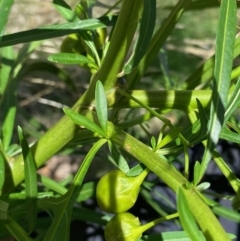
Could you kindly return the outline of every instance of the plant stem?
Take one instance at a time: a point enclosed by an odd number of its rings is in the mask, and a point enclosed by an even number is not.
[[[152,151],[149,147],[139,141],[126,133],[122,131],[112,136],[111,141],[119,146],[128,152],[142,163],[153,172],[167,184],[170,188],[176,192],[180,186],[188,184],[188,181],[184,178],[182,174],[177,171],[174,166],[170,164],[163,159]],[[184,191],[190,209],[200,226],[205,236],[207,241],[228,241],[229,239],[225,231],[211,210],[203,201],[196,191],[193,189],[184,190]]]
[[[144,103],[151,107],[156,107],[158,106],[162,109],[171,109],[178,108],[186,110],[187,106],[193,109],[197,108],[196,99],[197,97],[201,102],[203,107],[207,108],[210,101],[212,91],[137,91],[131,91],[130,94]],[[82,135],[79,132],[79,127],[74,124],[67,116],[65,116],[61,119],[50,129],[32,146],[31,150],[35,159],[37,168],[41,166],[51,157],[59,151],[71,140],[77,135]],[[22,155],[18,155],[15,159],[11,160],[6,168],[6,178],[3,189],[3,193],[8,193],[15,187],[21,183],[24,179],[24,171],[23,160]],[[142,107],[134,102],[134,101],[126,99],[122,99],[116,103],[111,101],[109,107],[124,108],[137,108]],[[75,106],[76,112],[81,107]]]
[[[139,231],[140,229],[142,233],[149,229],[157,224],[158,224],[164,221],[171,220],[171,219],[179,217],[179,214],[177,213],[173,213],[175,214],[168,215],[155,220],[148,223],[139,227]]]
[[[208,90],[196,90],[192,91],[178,90],[168,90],[170,91],[162,90],[152,90],[148,91],[142,90],[132,90],[127,92],[131,96],[148,106],[154,108],[160,108],[161,110],[168,109],[178,109],[188,111],[191,109],[198,109],[196,99],[199,99],[203,107],[205,108],[209,107],[212,91]],[[108,99],[109,107],[124,108],[141,108],[142,106],[134,100],[125,98],[122,98],[119,102],[115,99]]]

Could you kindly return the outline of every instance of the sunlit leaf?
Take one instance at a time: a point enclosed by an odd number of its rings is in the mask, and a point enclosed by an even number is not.
[[[179,215],[180,221],[184,229],[188,234],[191,239],[195,241],[202,241],[204,240],[201,235],[196,222],[193,215],[190,210],[185,196],[183,191],[180,187],[177,193],[177,204]]]
[[[227,105],[228,94],[230,85],[230,81],[232,66],[234,43],[235,43],[236,23],[236,0],[231,0],[227,1],[221,1],[220,14],[216,44],[216,54],[215,61],[214,78],[212,100],[210,118],[208,139],[201,166],[201,172],[200,179],[203,175],[211,159],[213,151],[218,141],[220,135],[221,129],[224,123],[224,116]]]
[[[104,132],[107,133],[107,124],[108,118],[107,101],[105,91],[103,86],[101,82],[101,81],[98,80],[96,84],[95,94],[95,98],[96,110],[99,122]]]

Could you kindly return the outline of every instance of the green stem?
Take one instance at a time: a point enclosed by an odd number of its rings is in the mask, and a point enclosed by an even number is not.
[[[198,109],[196,99],[199,99],[203,107],[206,108],[210,106],[210,100],[212,92],[211,90],[196,90],[192,91],[178,90],[168,90],[170,91],[162,90],[152,90],[148,91],[142,90],[132,90],[127,92],[127,93],[147,106],[154,108],[160,108],[161,110],[168,109],[178,109],[187,111],[190,109]],[[126,98],[123,98],[119,101],[113,99],[109,100],[109,107],[124,108],[141,108],[142,106],[134,100]]]
[[[162,109],[187,109],[187,105],[193,109],[197,109],[196,98],[198,98],[201,102],[203,107],[207,108],[209,104],[211,96],[212,91],[142,91],[137,90],[135,91],[131,91],[130,94],[141,101],[151,107],[158,107]],[[31,149],[36,162],[36,166],[39,167],[43,165],[47,160],[59,151],[70,141],[77,135],[82,135],[79,132],[79,128],[66,116],[64,116],[35,143]],[[15,187],[21,183],[24,179],[24,175],[23,160],[22,155],[18,155],[15,159],[11,160],[8,167],[6,167],[6,177],[3,189],[3,193],[8,193]],[[142,107],[134,101],[126,99],[122,99],[122,100],[116,103],[112,102],[108,107],[125,108],[137,108]],[[92,134],[89,135],[92,137]]]
[[[95,85],[97,80],[103,81],[102,82],[106,91],[110,91],[116,86],[117,82],[117,77],[119,73],[122,69],[127,54],[131,45],[138,23],[141,11],[143,4],[143,0],[123,0],[117,22],[114,28],[109,47],[106,55],[98,72],[93,77],[90,84],[89,88],[73,107],[74,108],[81,106],[89,106],[93,100],[95,89]]]
[[[175,214],[168,215],[164,217],[157,219],[146,224],[141,226],[138,228],[142,233],[149,229],[157,224],[158,224],[165,221],[170,220],[174,218],[180,217],[179,216],[179,214],[177,213],[173,213]]]
[[[111,141],[119,146],[128,152],[137,159],[158,176],[173,190],[176,192],[180,186],[188,184],[188,181],[184,178],[182,174],[177,171],[174,166],[173,166],[167,162],[162,158],[155,153],[147,146],[126,133],[122,131],[112,136]],[[187,189],[189,190],[184,190],[188,203],[190,209],[200,226],[205,236],[207,241],[228,241],[229,239],[225,231],[211,210],[204,202],[198,194],[194,189]]]
[[[174,127],[168,119],[163,116],[159,114],[154,110],[147,105],[136,98],[130,95],[123,90],[119,89],[118,90],[121,94],[125,96],[129,99],[131,99],[137,103],[141,106],[148,110],[150,113],[158,118],[167,125],[170,129],[174,129]],[[179,135],[178,135],[182,142],[184,146],[184,150],[186,154],[187,151],[185,150],[188,148],[189,142],[185,139],[183,135],[179,133]],[[186,161],[187,163],[187,158]]]

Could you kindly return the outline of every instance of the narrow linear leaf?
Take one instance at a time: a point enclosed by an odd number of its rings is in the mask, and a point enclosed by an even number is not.
[[[51,190],[52,190],[57,193],[63,195],[67,192],[67,188],[66,188],[52,179],[49,178],[38,174],[38,181],[43,185]]]
[[[5,178],[5,166],[6,158],[3,152],[2,151],[1,149],[0,152],[0,195],[4,184]]]
[[[144,8],[140,26],[139,36],[138,39],[134,53],[132,57],[126,66],[124,66],[124,72],[125,74],[129,74],[133,68],[137,66],[146,52],[152,37],[155,25],[156,17],[156,0],[144,0]]]
[[[0,77],[0,93],[2,96],[4,92],[10,79],[9,76],[10,78],[11,71],[15,61],[15,58],[13,48],[14,47],[10,46],[1,49],[0,62],[1,60]]]
[[[39,202],[40,207],[45,209],[49,209],[53,211],[55,216],[53,222],[46,235],[43,241],[49,241],[68,240],[69,234],[70,223],[73,206],[80,192],[83,180],[87,172],[94,157],[99,149],[105,144],[107,140],[102,139],[97,142],[93,146],[86,156],[75,177],[66,194],[58,198],[52,198],[44,199]]]
[[[174,231],[172,232],[163,232],[160,234],[144,235],[143,237],[138,240],[140,241],[192,241],[189,237],[187,233],[184,231]]]
[[[2,200],[0,200],[0,220],[6,220],[7,218],[7,213],[9,205],[10,204]]]
[[[240,222],[240,216],[238,212],[237,211],[233,211],[232,208],[227,208],[223,206],[221,206],[218,204],[214,206],[213,205],[212,209],[215,214],[232,221],[238,223]],[[228,234],[232,240],[233,239],[236,238],[232,233],[232,235]]]
[[[88,33],[84,31],[81,32],[79,32],[80,36],[81,36],[85,43],[89,48],[92,52],[92,54],[95,58],[96,59],[99,66],[100,66],[100,61],[101,63],[97,49],[95,45],[92,37],[91,34]]]
[[[158,145],[157,147],[158,149],[166,145],[172,141],[176,139],[182,130],[182,128],[178,127],[180,128],[175,128],[170,130],[168,134],[164,137]]]
[[[163,232],[160,234],[145,235],[138,241],[194,241],[188,236],[187,232],[183,231],[173,231],[171,232]],[[229,238],[233,240],[237,237],[234,234],[228,233]],[[202,232],[200,232],[200,236],[201,236],[203,240],[205,240],[204,236]]]
[[[15,122],[15,118],[17,109],[17,79],[13,78],[10,83],[7,87],[2,98],[2,102],[0,103],[1,111],[3,116],[1,121],[2,123],[1,132],[2,130],[3,147],[6,152],[11,142]]]
[[[111,153],[111,155],[109,157],[110,160],[113,164],[114,165],[119,168],[119,169],[125,173],[129,171],[129,166],[126,160],[121,153],[118,148],[109,141],[108,144],[109,149]]]
[[[26,232],[13,218],[8,215],[8,222],[4,225],[11,235],[18,241],[33,241]]]
[[[211,57],[207,60],[207,61],[189,76],[185,81],[188,90],[191,90],[200,85],[203,86],[204,86],[209,83],[209,81],[213,78],[214,72],[214,65],[215,55]],[[236,58],[240,53],[240,37],[239,37],[235,39],[234,52],[233,57]],[[232,79],[236,78],[234,71],[231,76],[231,80]],[[238,74],[237,78],[239,76]]]
[[[75,21],[79,19],[76,16],[76,15],[69,5],[63,0],[53,0],[52,4],[61,15],[63,18],[69,22],[71,22],[75,20]]]
[[[49,61],[62,64],[71,64],[69,65],[78,64],[89,64],[93,65],[96,69],[98,68],[94,62],[85,56],[83,55],[71,53],[60,53],[58,54],[54,54],[49,56],[48,59]]]
[[[1,77],[7,78],[2,81],[0,85],[1,90],[0,92],[3,92],[1,101],[0,102],[0,108],[2,112],[1,122],[2,124],[2,130],[3,142],[4,150],[7,151],[11,142],[14,127],[17,108],[17,93],[18,81],[21,76],[22,64],[23,60],[34,50],[40,45],[40,42],[32,42],[32,43],[24,45],[20,50],[16,58],[16,60],[12,48],[4,48],[3,55],[1,60],[3,63],[3,67],[1,71]]]
[[[144,56],[141,60],[138,66],[132,71],[127,80],[131,85],[134,85],[139,79],[147,69],[148,67],[156,57],[158,55],[159,51],[174,28],[177,23],[180,19],[184,11],[191,1],[192,0],[180,0],[172,10],[168,17],[165,20],[160,28],[156,32],[151,40],[150,44],[145,55]]]
[[[82,126],[95,133],[96,133],[101,136],[105,136],[105,134],[101,128],[96,124],[84,116],[78,114],[70,109],[65,108],[63,109],[66,115],[70,118],[71,118],[74,123],[78,125]]]
[[[77,198],[77,202],[80,202],[88,200],[90,198],[91,198],[95,197],[96,189],[96,182],[87,182],[82,185],[81,189]]]
[[[198,182],[200,174],[201,165],[199,161],[196,161],[195,165],[194,166],[194,178],[193,182],[194,186],[196,186]]]
[[[160,201],[159,203],[159,200],[154,199],[152,193],[143,188],[141,188],[140,193],[141,195],[149,206],[153,208],[159,215],[164,216],[168,215],[168,213],[164,210],[164,206],[163,208]],[[175,211],[175,208],[172,209]],[[171,209],[170,207],[169,210]]]
[[[183,190],[180,187],[177,192],[177,206],[179,214],[180,221],[184,229],[188,234],[191,239],[195,241],[200,241],[204,240],[201,236],[196,222],[193,215],[190,210]]]
[[[12,6],[14,2],[14,0],[1,0],[0,3],[0,17],[1,15],[0,20],[0,41],[1,43],[1,38],[4,33],[5,29],[8,19],[9,14]]]
[[[141,172],[145,169],[146,169],[146,166],[144,164],[140,163],[138,164],[133,167],[127,172],[127,176],[136,176],[140,175]]]
[[[238,198],[240,198],[240,181],[233,172],[224,160],[220,155],[218,152],[214,151],[213,156],[214,160],[216,164],[228,181],[229,183],[232,187],[236,194],[237,194]]]
[[[239,107],[240,103],[240,97],[239,99],[240,93],[240,77],[239,77],[236,84],[234,88],[234,91],[232,92],[229,100],[228,103],[224,118],[224,123],[226,123],[229,119],[235,110]]]
[[[224,123],[224,116],[227,104],[228,92],[229,92],[231,72],[232,68],[233,52],[235,40],[236,26],[236,0],[230,0],[228,1],[221,1],[220,14],[217,37],[216,42],[216,53],[214,74],[214,78],[212,99],[210,117],[209,130],[207,146],[205,150],[201,167],[201,173],[200,178],[203,176],[211,159],[213,151],[218,141],[220,135],[221,129]]]
[[[108,114],[107,105],[107,101],[104,88],[101,82],[101,81],[98,80],[96,84],[95,94],[96,110],[99,121],[100,124],[104,132],[107,133],[107,128]]]
[[[89,19],[76,22],[69,23],[59,24],[48,26],[41,27],[41,28],[24,31],[16,33],[3,36],[1,41],[0,43],[0,47],[9,46],[21,43],[25,43],[35,41],[48,39],[62,36],[78,32],[78,31],[93,30],[99,28],[103,28],[107,26],[111,26],[116,22],[117,18],[117,16],[110,17],[106,16],[103,17],[98,19]]]
[[[200,129],[197,135],[193,140],[191,138],[191,143],[194,139],[195,143],[197,140],[199,141],[203,139],[203,137],[206,137],[207,129],[208,120],[203,107],[201,103],[197,98],[196,100],[198,108],[198,113],[200,122],[201,126],[200,124]]]
[[[38,194],[37,183],[37,171],[34,158],[30,148],[29,147],[25,136],[21,128],[22,127],[18,127],[18,132],[20,141],[22,148],[22,153],[24,161],[25,184],[26,188],[26,202],[28,209],[27,208],[28,216],[28,220],[29,232],[33,231],[35,227],[37,219],[37,206],[36,202]]]
[[[238,133],[233,132],[226,127],[224,127],[221,129],[220,138],[228,141],[231,142],[240,144],[240,134]]]

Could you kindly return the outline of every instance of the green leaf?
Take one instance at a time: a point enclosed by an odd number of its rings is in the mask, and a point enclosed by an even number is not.
[[[127,173],[129,170],[129,166],[126,160],[121,153],[118,148],[109,141],[108,144],[109,149],[111,153],[111,156],[109,158],[112,163],[122,171],[125,173]]]
[[[5,163],[7,163],[7,160],[5,155],[1,149],[3,148],[0,148],[0,194],[1,194],[5,180]],[[0,143],[1,146],[3,144],[1,143]]]
[[[7,213],[9,205],[7,202],[0,200],[0,220],[6,220],[7,218]]]
[[[184,194],[183,188],[180,187],[177,192],[177,205],[180,221],[184,229],[188,234],[191,239],[195,241],[200,241],[204,240],[201,236],[196,222],[193,215],[190,210],[188,206],[188,204],[186,198]]]
[[[187,232],[183,231],[173,231],[171,232],[163,232],[160,234],[145,235],[138,241],[194,241],[188,236]],[[202,233],[200,233],[202,238],[205,238],[204,237]]]
[[[127,79],[128,84],[133,85],[134,85],[145,72],[149,66],[153,61],[155,59],[161,48],[180,19],[184,11],[191,1],[192,0],[180,0],[172,10],[168,17],[165,20],[161,26],[156,32],[151,40],[150,44],[145,55],[144,56],[136,69],[132,71],[128,78]]]
[[[29,147],[24,134],[21,128],[22,127],[18,127],[18,132],[20,141],[22,148],[22,153],[24,161],[25,184],[26,194],[26,202],[28,209],[27,208],[28,214],[28,219],[29,232],[31,233],[34,229],[36,224],[37,218],[37,207],[36,202],[38,194],[37,183],[37,175],[36,171],[37,171],[34,158],[30,148]]]
[[[15,117],[17,109],[17,90],[19,78],[21,78],[22,71],[22,63],[25,58],[34,50],[39,46],[40,42],[34,42],[29,44],[25,44],[20,50],[15,60],[12,48],[4,48],[2,59],[3,65],[3,69],[0,77],[8,78],[0,83],[1,92],[3,92],[1,101],[0,102],[0,107],[3,114],[1,118],[2,125],[2,129],[3,143],[4,149],[6,152],[11,142],[13,131],[15,121]]]
[[[95,133],[99,135],[104,137],[105,135],[105,134],[101,128],[96,124],[84,116],[81,115],[77,113],[70,109],[66,108],[63,109],[66,115],[70,118],[71,118],[74,123],[78,125],[82,126]]]
[[[212,99],[211,108],[210,118],[208,139],[206,148],[203,156],[203,160],[201,166],[201,172],[200,178],[203,176],[211,159],[213,151],[219,139],[221,129],[224,123],[224,116],[227,105],[228,94],[230,85],[230,81],[232,66],[234,43],[235,43],[236,23],[236,0],[230,0],[228,1],[221,1],[220,14],[216,44],[216,53],[214,73],[214,78]]]
[[[185,82],[187,85],[186,89],[187,88],[189,90],[195,89],[197,86],[201,85],[202,88],[207,85],[212,78],[213,78],[214,72],[214,67],[215,55],[210,58],[187,78],[185,81]],[[235,59],[240,53],[240,39],[239,37],[235,39],[234,51],[233,56]],[[231,79],[237,78],[232,73]]]
[[[146,167],[144,164],[140,163],[138,164],[133,167],[127,172],[127,176],[136,176],[140,175],[140,172],[141,174],[143,170],[147,168]]]
[[[198,161],[197,160],[194,166],[194,178],[193,183],[195,187],[199,181],[200,172],[201,166],[200,162]]]
[[[5,151],[7,150],[11,142],[14,127],[15,119],[17,108],[17,79],[13,78],[10,82],[7,87],[2,98],[0,105],[1,111],[3,115],[1,130],[2,130],[3,146]]]
[[[49,61],[57,63],[66,64],[71,64],[69,65],[78,64],[90,64],[94,66],[96,70],[97,69],[98,69],[97,65],[90,59],[83,55],[72,53],[60,53],[58,54],[54,54],[49,56],[48,59]]]
[[[156,139],[153,135],[151,138],[151,143],[152,149],[155,149],[156,147]]]
[[[145,235],[138,241],[194,241],[188,236],[187,232],[183,231],[172,231],[170,232],[163,232],[160,234]],[[236,237],[235,235],[227,233],[230,239],[235,239]],[[201,240],[205,240],[204,236],[202,232],[200,232],[200,237],[203,239]]]
[[[96,184],[97,186],[96,182],[87,182],[82,185],[81,189],[77,198],[77,202],[82,202],[94,197],[95,197],[96,189]]]
[[[159,149],[164,146],[176,139],[182,130],[182,128],[178,127],[180,128],[174,128],[170,130],[168,134],[164,137],[158,145],[157,148]]]
[[[224,176],[225,176],[232,188],[240,199],[240,181],[224,160],[220,155],[218,152],[214,151],[213,156],[213,158],[216,164],[221,171]]]
[[[153,34],[156,18],[156,0],[144,0],[144,8],[140,26],[139,35],[135,50],[133,55],[129,62],[124,66],[124,72],[125,74],[129,74],[132,70],[133,68],[137,66],[146,52]]]
[[[51,190],[52,190],[57,193],[63,195],[67,192],[67,188],[66,188],[52,179],[49,178],[42,175],[39,175],[38,173],[38,181],[43,185]]]
[[[216,205],[212,207],[212,209],[215,214],[232,221],[238,223],[240,222],[240,214],[236,211],[232,210],[232,208],[228,208],[224,206],[222,206],[217,203],[216,204]]]
[[[231,142],[240,144],[240,134],[238,133],[233,132],[226,127],[224,127],[221,129],[220,138]]]
[[[63,18],[69,22],[71,22],[75,20],[75,21],[79,19],[77,17],[76,15],[69,5],[63,0],[53,0],[52,4],[61,15]]]
[[[239,107],[240,103],[240,97],[239,99],[240,93],[240,77],[239,77],[235,86],[234,87],[234,91],[232,92],[229,100],[228,103],[224,118],[224,123],[226,123],[229,119],[235,110]]]
[[[161,207],[161,203],[160,202],[155,200],[153,197],[152,193],[143,188],[141,188],[140,193],[141,195],[149,206],[153,208],[158,214],[162,216],[166,216],[168,214],[164,209],[164,207]]]
[[[10,79],[11,71],[15,61],[15,57],[12,45],[8,47],[2,48],[0,51],[1,55],[0,56],[1,65],[0,72],[0,93],[2,96],[4,92]]]
[[[95,94],[95,98],[96,110],[99,122],[104,132],[107,133],[107,128],[108,114],[107,105],[107,101],[103,85],[102,85],[101,81],[98,80],[96,84]]]
[[[0,43],[0,47],[9,46],[21,43],[25,43],[35,41],[48,39],[67,35],[69,34],[78,32],[79,30],[83,31],[88,30],[93,30],[99,28],[101,28],[112,25],[116,22],[117,17],[106,16],[98,19],[89,19],[81,21],[76,22],[59,24],[41,27],[41,28],[24,31],[12,34],[6,35],[2,37],[2,41]]]
[[[8,17],[12,6],[14,2],[14,0],[1,0],[0,3],[0,17],[1,15],[0,20],[0,41],[1,43],[1,38],[4,33],[6,25],[7,25]]]
[[[54,218],[53,222],[48,231],[43,241],[52,241],[65,240],[69,240],[69,232],[71,217],[73,206],[78,196],[81,189],[82,183],[87,172],[93,159],[97,152],[101,147],[101,146],[105,144],[107,140],[102,139],[97,142],[93,146],[86,156],[75,177],[66,194],[58,198],[53,198],[43,199],[39,201],[39,207],[44,208],[42,209],[52,210],[54,214]]]
[[[33,241],[22,227],[9,215],[8,216],[8,221],[5,225],[6,228],[13,237],[18,241]]]
[[[92,56],[94,56],[96,60],[97,64],[95,63],[96,67],[97,65],[100,66],[101,64],[101,63],[98,52],[95,45],[93,40],[92,33],[87,33],[89,32],[81,31],[83,32],[79,32],[79,34],[82,38],[91,51]],[[98,70],[98,67],[97,68]]]
[[[210,187],[210,183],[208,182],[204,182],[202,183],[197,186],[196,187],[197,190],[200,191],[208,189]]]

